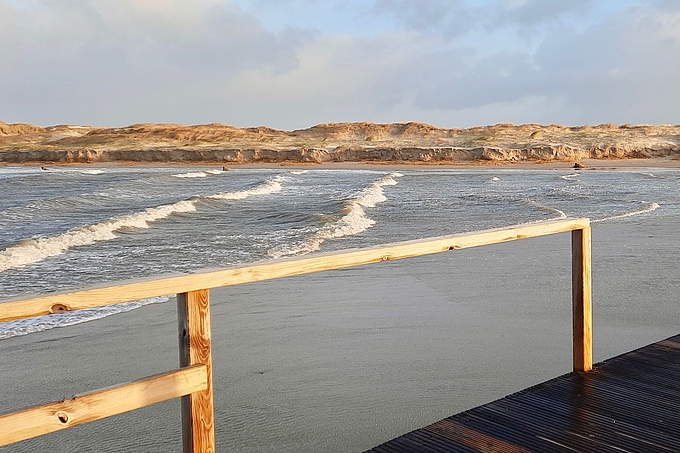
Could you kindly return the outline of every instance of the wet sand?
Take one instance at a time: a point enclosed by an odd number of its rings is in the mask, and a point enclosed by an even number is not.
[[[255,168],[274,169],[278,168],[297,169],[380,170],[390,171],[395,170],[403,170],[478,169],[529,169],[548,170],[553,169],[560,170],[573,169],[575,162],[563,161],[481,161],[477,160],[461,162],[396,162],[392,161],[340,162],[317,163],[283,162],[237,163],[220,161],[214,162],[205,161],[201,162],[137,162],[129,161],[101,162],[88,164],[82,163],[47,163],[33,162],[20,164],[0,162],[0,166],[10,167],[17,166],[54,168],[68,167],[106,168],[111,167],[192,167],[214,169],[221,169],[225,166],[230,169],[245,168]],[[599,170],[625,170],[655,168],[680,168],[680,158],[665,157],[659,158],[631,159],[586,159],[578,162],[586,166],[580,171]]]
[[[563,234],[413,259],[213,290],[212,304],[217,451],[260,452],[359,452],[406,432],[566,372],[571,369],[570,254],[569,234]],[[173,301],[94,321],[0,341],[0,379],[3,383],[3,413],[176,368],[177,364],[175,305]],[[593,226],[593,269],[594,349],[598,361],[680,332],[680,314],[677,251],[680,247],[677,218],[659,217],[632,222],[599,224]],[[83,451],[112,452],[181,452],[179,402],[173,401],[3,448],[1,452],[60,452]]]

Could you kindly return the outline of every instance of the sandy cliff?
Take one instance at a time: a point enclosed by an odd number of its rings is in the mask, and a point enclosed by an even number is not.
[[[355,161],[378,162],[506,162],[529,161],[578,161],[584,159],[617,159],[680,156],[680,125],[604,125],[572,127],[534,124],[515,125],[506,123],[462,129],[447,129],[421,123],[340,123],[322,124],[303,130],[285,131],[265,127],[239,128],[222,124],[211,124],[190,126],[174,124],[136,124],[121,128],[109,128],[63,125],[43,127],[20,123],[9,124],[0,122],[0,162],[14,163],[43,162],[83,163],[124,161],[143,162],[198,162],[203,161],[233,163],[264,162],[346,162]]]

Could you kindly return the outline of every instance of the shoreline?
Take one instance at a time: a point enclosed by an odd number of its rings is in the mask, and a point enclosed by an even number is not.
[[[457,251],[453,254],[371,265],[323,274],[299,276],[216,289],[211,294],[213,357],[217,444],[227,451],[260,452],[275,444],[280,452],[362,451],[398,435],[570,371],[571,357],[570,260],[568,236],[561,235]],[[176,304],[167,302],[85,323],[3,340],[3,380],[8,390],[4,403],[6,413],[76,394],[163,372],[176,367]],[[658,275],[673,258],[675,219],[656,219],[645,225],[659,233],[650,238],[635,225],[613,224],[595,226],[594,261],[613,265],[595,267],[596,297],[594,303],[595,361],[600,361],[677,333],[678,304],[674,303],[679,281],[673,279],[651,299],[636,296],[646,274]],[[96,451],[120,451],[120,432],[125,432],[132,452],[173,451],[179,444],[179,402],[174,400],[63,432],[58,452],[72,451],[86,438]],[[13,452],[55,451],[53,434],[6,447]],[[478,287],[479,275],[499,276],[489,289]],[[133,442],[148,438],[149,431],[163,433],[142,445]],[[643,257],[630,258],[630,247],[635,247]]]
[[[221,161],[179,161],[157,162],[122,161],[85,163],[81,162],[64,163],[60,162],[26,162],[22,163],[0,162],[0,167],[44,167],[48,168],[73,167],[109,168],[120,167],[219,167],[251,169],[275,169],[280,168],[330,170],[410,170],[493,169],[550,170],[576,170],[580,171],[597,170],[622,170],[660,168],[680,168],[680,159],[669,157],[652,158],[606,159],[586,159],[578,161],[586,168],[574,168],[575,162],[567,161],[523,161],[519,162],[499,161],[439,162],[370,161],[349,161],[343,162],[305,163],[289,161],[275,162],[261,162],[233,163]]]

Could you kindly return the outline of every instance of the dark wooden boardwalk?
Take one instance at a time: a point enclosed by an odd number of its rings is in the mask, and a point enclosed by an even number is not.
[[[516,393],[491,403],[464,412],[402,436],[369,450],[375,453],[410,452],[501,452],[508,453],[545,452],[565,453],[582,452],[680,452],[680,335],[599,363],[588,373],[570,373]]]

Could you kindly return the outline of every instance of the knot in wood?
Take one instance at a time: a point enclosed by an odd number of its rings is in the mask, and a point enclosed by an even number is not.
[[[389,260],[389,256],[387,255],[382,255],[381,258],[382,261],[387,261]]]
[[[59,421],[64,424],[68,423],[69,419],[68,414],[62,411],[59,411],[55,414]]]
[[[67,306],[62,304],[55,304],[50,307],[50,313],[54,313],[65,312],[69,310]]]

